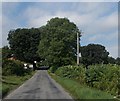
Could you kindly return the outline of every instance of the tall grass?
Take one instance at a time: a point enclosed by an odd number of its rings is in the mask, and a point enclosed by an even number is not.
[[[61,77],[68,78],[75,80],[80,83],[80,84],[85,85],[89,87],[96,88],[96,89],[104,91],[109,93],[115,96],[118,96],[120,91],[119,86],[120,88],[120,84],[118,80],[119,80],[120,76],[120,66],[116,65],[108,64],[107,65],[103,64],[102,65],[98,64],[97,65],[93,65],[88,67],[88,69],[85,68],[84,65],[76,66],[71,66],[71,65],[58,68],[55,73],[57,75]]]
[[[73,80],[68,78],[64,78],[59,76],[53,75],[51,74],[52,77],[60,84],[70,93],[75,100],[80,100],[81,101],[81,99],[111,99],[109,100],[114,99],[112,95],[108,93],[95,89],[89,88],[91,87],[84,86],[77,82]]]
[[[8,76],[2,76],[2,96],[3,98],[12,90],[18,87],[19,86],[31,77],[35,72],[31,72],[29,75],[19,76],[11,75],[13,76],[8,75],[10,76],[6,75]]]

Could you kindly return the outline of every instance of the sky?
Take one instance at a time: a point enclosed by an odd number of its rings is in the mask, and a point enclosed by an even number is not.
[[[117,59],[118,55],[118,5],[117,0],[113,0],[116,1],[117,2],[110,1],[112,2],[100,2],[105,0],[97,0],[97,2],[93,2],[91,0],[81,0],[79,1],[81,2],[74,2],[79,0],[76,0],[73,2],[68,2],[68,0],[63,0],[67,2],[59,2],[62,0],[55,2],[55,0],[53,2],[49,2],[49,0],[45,0],[42,2],[44,0],[39,0],[40,2],[36,1],[36,2],[26,0],[26,3],[21,0],[11,0],[13,1],[8,0],[4,0],[4,2],[2,2],[2,12],[0,16],[0,22],[2,22],[2,25],[0,25],[2,28],[2,43],[1,47],[6,45],[8,44],[7,39],[8,34],[11,29],[24,28],[29,28],[33,27],[37,28],[42,26],[46,24],[49,19],[56,17],[64,18],[64,17],[68,18],[71,22],[74,22],[82,33],[81,41],[80,42],[81,46],[84,46],[92,43],[96,44],[100,44],[106,47],[106,50],[111,54],[109,55]]]

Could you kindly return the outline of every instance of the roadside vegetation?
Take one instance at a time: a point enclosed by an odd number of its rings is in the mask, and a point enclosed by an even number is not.
[[[9,92],[13,90],[19,86],[31,77],[35,72],[34,72],[30,69],[24,69],[24,62],[22,62],[18,60],[10,60],[6,58],[6,59],[4,58],[2,62],[2,79],[1,77],[2,84],[0,86],[1,86],[0,89],[2,92],[2,98],[4,98]]]
[[[78,82],[72,79],[68,78],[61,77],[56,75],[50,74],[52,78],[56,80],[59,84],[61,84],[64,89],[67,90],[67,93],[68,91],[73,98],[74,99],[77,101],[80,100],[81,101],[83,99],[115,99],[113,98],[114,96],[108,93],[104,92],[103,91],[91,88],[84,85],[82,85]]]
[[[3,98],[9,93],[13,90],[20,86],[22,84],[31,77],[34,73],[33,71],[32,73],[24,75],[25,76],[18,76],[14,75],[10,76],[11,75],[3,76],[2,77],[2,98]]]
[[[119,95],[120,89],[119,90],[120,85],[118,81],[118,80],[120,76],[120,66],[116,65],[114,65],[110,64],[106,65],[101,64],[103,65],[97,64],[99,65],[90,65],[87,70],[84,65],[76,66],[72,66],[72,65],[60,67],[53,73],[56,74],[52,76],[53,78],[61,84],[69,91],[73,94],[71,95],[75,95],[75,98],[79,99],[100,99],[110,99],[114,97],[112,96],[116,96],[117,97]],[[52,68],[50,68],[51,73],[52,72]],[[78,88],[77,86],[78,84]],[[75,83],[77,84],[74,84]]]

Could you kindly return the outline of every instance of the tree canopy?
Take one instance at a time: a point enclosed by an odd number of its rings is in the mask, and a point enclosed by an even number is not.
[[[11,49],[13,53],[17,59],[22,60],[28,62],[33,62],[34,60],[38,60],[39,58],[38,54],[35,52],[39,49],[37,49],[40,39],[40,33],[39,29],[35,28],[30,28],[32,29],[21,29],[11,30],[8,35],[8,39],[10,46]]]
[[[5,47],[2,47],[2,59],[6,59],[11,57],[12,53],[11,49],[7,46],[3,46]]]
[[[120,65],[120,57],[117,57],[116,60],[116,64]]]
[[[101,63],[105,63],[109,62],[107,61],[109,53],[109,51],[108,53],[104,46],[97,44],[89,44],[89,45],[81,47],[82,62],[82,63],[86,65],[86,66],[98,63],[98,64]]]
[[[113,64],[117,63],[116,62],[116,60],[112,57],[108,57],[108,63]]]
[[[19,29],[9,31],[8,37],[9,45],[10,43],[10,48],[7,46],[3,47],[3,53],[5,58],[9,58],[12,53],[18,59],[27,62],[39,61],[41,60],[42,64],[45,65],[57,67],[65,65],[76,64],[77,42],[77,33],[79,33],[79,38],[81,37],[81,33],[75,23],[69,21],[69,19],[65,18],[60,18],[56,17],[49,20],[46,25],[42,26],[39,28],[33,28],[29,29],[23,28],[24,29],[17,28]],[[104,46],[97,44],[90,44],[86,46],[80,47],[81,55],[82,55],[81,62],[87,66],[92,64],[101,63],[113,63],[120,64],[120,60],[118,57],[115,61],[115,59],[111,57],[108,57],[109,53],[105,48]]]
[[[41,33],[41,38],[38,49],[39,56],[43,59],[43,63],[44,63],[50,66],[59,66],[71,64],[75,63],[76,57],[76,49],[77,33],[79,33],[81,37],[81,35],[80,31],[79,31],[77,26],[72,22],[71,22],[66,18],[53,18],[49,21],[48,21],[46,25],[41,27],[40,29]]]

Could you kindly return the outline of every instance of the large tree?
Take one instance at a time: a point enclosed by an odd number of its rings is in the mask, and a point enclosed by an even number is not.
[[[108,57],[108,63],[113,64],[117,63],[116,62],[116,60],[112,57]]]
[[[2,47],[2,59],[6,59],[11,57],[12,53],[11,49],[7,46],[3,46],[5,47]]]
[[[46,65],[58,67],[59,66],[71,64],[75,63],[76,57],[76,45],[77,33],[81,34],[80,33],[78,27],[72,22],[71,22],[66,18],[52,18],[51,20],[50,18],[50,22],[49,20],[46,25],[41,27],[40,30],[42,34],[41,35],[41,40],[39,44],[38,52],[40,56],[43,60],[43,64],[44,62]]]
[[[35,60],[39,60],[39,57],[37,53],[35,52],[39,49],[37,49],[40,39],[40,33],[39,29],[35,28],[30,28],[32,29],[21,29],[11,30],[8,35],[8,39],[10,46],[11,49],[13,53],[16,58],[27,62],[33,62]]]
[[[120,65],[120,57],[117,57],[116,60],[116,64]]]
[[[95,64],[98,63],[96,64],[103,63],[107,63],[108,62],[108,58],[109,52],[108,53],[104,46],[97,44],[90,44],[86,46],[84,46],[81,48],[82,62],[84,64],[87,66],[90,65]]]

